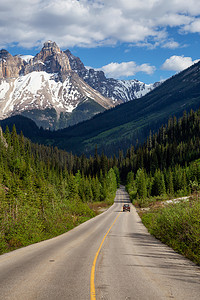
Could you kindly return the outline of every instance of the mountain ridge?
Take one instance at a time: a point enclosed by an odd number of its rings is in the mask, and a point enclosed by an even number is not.
[[[69,50],[61,51],[54,41],[46,41],[40,52],[33,57],[18,55],[12,56],[9,52],[4,49],[0,50],[0,120],[13,115],[21,114],[34,120],[39,127],[50,128],[54,130],[64,128],[78,123],[91,118],[95,115],[124,102],[133,100],[149,91],[156,86],[150,85],[146,85],[136,80],[130,81],[123,81],[112,79],[107,79],[102,71],[88,70],[78,57],[73,56]]]
[[[97,70],[90,68],[86,68],[82,62],[79,57],[74,56],[70,51],[71,50],[67,50],[63,52],[65,52],[69,59],[70,64],[72,69],[92,87],[97,90],[103,95],[112,99],[115,101],[127,102],[135,99],[140,98],[161,84],[161,82],[157,82],[153,84],[146,84],[136,79],[130,80],[120,80],[112,78],[107,78],[102,70]]]
[[[136,146],[144,141],[149,135],[150,130],[154,133],[161,125],[166,123],[171,116],[181,117],[184,111],[197,110],[200,106],[200,61],[194,65],[167,80],[161,85],[146,95],[141,99],[136,99],[134,102],[130,101],[113,108],[95,116],[90,120],[85,121],[74,126],[63,129],[53,132],[46,132],[34,140],[38,142],[51,145],[74,153],[78,155],[84,153],[87,155],[93,154],[96,145],[99,152],[104,151],[105,154],[110,155],[117,154],[120,149],[126,151],[132,145]]]
[[[115,105],[112,100],[103,96],[97,91],[92,88],[71,69],[68,57],[54,42],[47,41],[42,49],[35,57],[31,58],[27,61],[18,56],[13,56],[4,50],[1,50],[0,57],[0,118],[4,118],[16,114],[22,114],[34,120],[38,126],[43,126],[45,129],[50,127],[54,129],[71,125],[91,117],[96,114]],[[77,108],[80,104],[83,109]]]

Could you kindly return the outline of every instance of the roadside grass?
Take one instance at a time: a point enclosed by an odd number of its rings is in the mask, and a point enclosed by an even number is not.
[[[143,198],[138,198],[137,195],[137,191],[130,191],[129,194],[131,201],[133,204],[135,206],[139,208],[145,208],[153,206],[157,203],[161,203],[163,201],[170,199],[168,195],[162,195],[153,197]]]
[[[43,215],[39,216],[38,210],[32,207],[27,206],[23,209],[19,209],[17,217],[14,222],[10,216],[0,225],[0,254],[1,254],[45,240],[49,239],[64,233],[72,229],[82,223],[92,218],[96,215],[94,211],[90,209],[88,205],[79,201],[75,203],[73,202],[67,201],[63,207],[55,207],[53,211],[49,209],[45,209]]]
[[[100,214],[102,212],[111,206],[111,205],[105,202],[99,201],[100,202],[96,202],[90,203],[88,204],[89,208],[94,211],[96,215]]]
[[[88,207],[97,215],[103,212],[109,208],[109,207],[113,205],[116,194],[116,192],[112,193],[110,193],[109,196],[108,195],[104,201],[92,202],[88,203]]]
[[[138,211],[144,225],[147,227],[148,231],[158,239],[172,248],[177,252],[183,255],[198,265],[200,265],[200,199],[195,197],[190,197],[189,201],[184,200],[177,203],[168,204],[167,206],[163,206],[161,202],[151,203],[148,210],[140,209]]]
[[[113,204],[113,194],[105,201],[84,203],[80,201],[73,202],[67,201],[62,208],[56,207],[54,211],[46,209],[42,218],[38,218],[38,212],[35,208],[26,207],[26,214],[22,211],[19,210],[18,215],[18,219],[14,222],[8,218],[7,222],[1,224],[0,229],[3,228],[3,230],[0,230],[0,255],[34,243],[37,243],[41,241],[55,237],[68,231],[92,218],[101,213]]]

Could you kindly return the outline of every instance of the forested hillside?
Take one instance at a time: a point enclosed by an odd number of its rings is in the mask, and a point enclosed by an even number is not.
[[[199,108],[200,104],[200,70],[200,62],[167,80],[158,87],[143,97],[117,106],[102,113],[95,115],[92,119],[61,130],[53,131],[40,129],[30,120],[21,116],[13,116],[7,119],[0,121],[1,125],[4,131],[7,124],[11,130],[14,123],[19,134],[22,130],[25,136],[29,137],[33,142],[37,142],[43,144],[56,146],[61,149],[80,155],[84,153],[88,156],[93,155],[96,144],[100,153],[103,151],[106,155],[111,156],[118,153],[118,149],[125,151],[132,145],[137,146],[137,142],[142,143],[145,141],[150,131],[157,131],[163,123],[167,122],[170,116],[175,116],[178,118],[182,116],[184,109],[188,113],[191,109],[195,110]],[[31,127],[34,130],[26,130]]]
[[[183,117],[177,120],[176,117],[168,119],[168,124],[162,125],[158,132],[152,135],[151,132],[146,142],[135,150],[132,146],[127,152],[122,165],[119,165],[121,171],[121,175],[124,179],[130,171],[136,174],[138,172],[143,173],[153,184],[153,176],[163,178],[165,181],[165,192],[174,190],[176,192],[188,188],[189,182],[192,180],[197,180],[200,184],[200,172],[196,163],[190,163],[200,158],[200,110],[195,112],[191,110],[189,114],[184,112]],[[155,194],[163,194],[157,188],[150,184],[148,192],[148,195]],[[189,168],[193,168],[190,175],[186,176],[185,171]],[[174,184],[173,188],[170,188],[171,180],[171,175],[174,178],[172,183]],[[146,184],[148,185],[148,180],[145,180]]]
[[[1,133],[0,142],[0,253],[2,253],[61,234],[95,215],[95,213],[90,209],[88,204],[99,201],[106,201],[112,204],[117,186],[118,170],[106,167],[103,156],[100,162],[102,168],[97,167],[97,161],[93,158],[88,159],[83,155],[79,158],[69,153],[48,147],[34,144],[32,143],[22,135],[18,136],[14,125],[11,134],[7,126],[4,136]]]
[[[125,177],[130,170],[136,173],[139,168],[144,168],[147,173],[154,174],[156,170],[160,169],[161,173],[170,168],[173,168],[178,165],[183,166],[200,157],[200,110],[194,112],[192,109],[188,115],[185,111],[182,117],[178,119],[175,117],[169,119],[167,124],[163,124],[157,133],[153,134],[150,132],[149,136],[146,141],[146,142],[136,148],[132,147],[127,151],[123,165],[121,167],[122,176]]]
[[[200,109],[196,112],[191,111],[187,116],[186,112],[181,119],[171,118],[166,125],[161,127],[158,134],[150,135],[146,143],[139,147],[135,152],[133,147],[128,151],[121,170],[121,174],[126,177],[127,172],[127,189],[130,195],[132,201],[139,209],[143,222],[151,234],[177,251],[200,265],[200,255],[199,251],[200,245],[200,225],[199,221],[200,211],[200,196],[199,198],[200,185]],[[171,205],[165,203],[165,199],[171,199],[179,197],[176,201],[171,201]],[[183,196],[189,197],[179,198]]]
[[[110,156],[117,153],[119,148],[125,151],[132,145],[136,146],[137,140],[142,144],[146,139],[150,130],[157,131],[163,123],[167,122],[170,116],[175,116],[178,118],[182,116],[184,109],[188,114],[191,109],[196,110],[200,107],[200,62],[195,64],[167,80],[151,92],[139,99],[125,103],[95,116],[93,119],[59,131],[53,132],[43,132],[40,136],[39,142],[53,145],[79,155],[84,152],[87,155],[93,154],[95,145],[97,145],[99,152],[103,150],[106,155]]]
[[[24,246],[63,233],[96,214],[89,208],[91,203],[106,201],[112,203],[116,189],[120,182],[127,182],[127,187],[132,201],[136,201],[140,206],[146,206],[149,202],[171,197],[188,195],[192,192],[198,192],[200,183],[200,164],[198,160],[200,156],[200,110],[195,112],[191,110],[188,114],[184,112],[183,117],[177,120],[175,116],[169,119],[167,124],[163,124],[157,133],[150,133],[146,143],[128,149],[126,153],[121,150],[115,155],[108,158],[104,153],[98,153],[97,146],[94,150],[94,155],[87,158],[85,154],[77,156],[57,148],[34,144],[21,134],[17,135],[15,125],[11,133],[7,127],[0,140],[0,253]]]

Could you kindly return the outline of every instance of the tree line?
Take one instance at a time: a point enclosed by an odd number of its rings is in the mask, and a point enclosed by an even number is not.
[[[168,195],[188,195],[192,190],[197,189],[200,183],[200,169],[198,161],[193,162],[200,157],[200,110],[182,114],[182,118],[178,119],[171,117],[166,124],[161,126],[158,132],[154,133],[150,132],[146,142],[136,147],[131,146],[125,154],[120,149],[118,156],[114,155],[110,157],[106,156],[103,152],[99,154],[96,146],[93,156],[87,157],[84,153],[80,156],[52,147],[32,143],[21,134],[17,135],[15,125],[10,133],[8,126],[0,140],[0,249],[1,253],[11,249],[29,244],[62,233],[90,217],[94,216],[94,212],[89,208],[88,203],[113,200],[117,188],[120,182],[124,183],[127,179],[127,186],[132,198],[144,199],[150,197]]]
[[[69,153],[53,148],[32,143],[21,134],[18,136],[14,125],[11,133],[7,127],[4,134],[0,139],[0,253],[33,243],[65,232],[76,225],[94,216],[94,212],[89,207],[88,203],[103,201],[112,202],[118,185],[117,181],[118,173],[117,168],[108,168],[104,163],[104,157],[98,158],[92,158],[88,159],[83,155],[79,158]],[[99,162],[103,167],[99,169]]]
[[[200,156],[200,110],[195,112],[191,110],[187,115],[186,111],[181,118],[177,120],[176,117],[168,119],[168,124],[163,125],[155,135],[150,132],[149,136],[144,144],[135,149],[132,147],[128,150],[126,155],[119,166],[122,177],[127,177],[127,188],[132,191],[132,197],[136,197],[144,199],[152,196],[167,195],[171,196],[176,195],[178,196],[187,195],[193,190],[198,189],[198,185],[200,184],[200,164],[198,160]]]

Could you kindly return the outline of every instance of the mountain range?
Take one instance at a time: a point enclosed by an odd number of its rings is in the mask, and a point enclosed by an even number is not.
[[[74,56],[69,50],[64,51],[68,56],[71,68],[89,85],[96,90],[100,92],[103,96],[108,97],[112,99],[118,103],[124,103],[135,99],[140,98],[161,84],[161,82],[156,82],[153,84],[146,84],[136,79],[130,80],[119,80],[111,78],[106,78],[106,77],[103,71],[95,70],[91,68],[90,69],[86,68],[79,58]]]
[[[34,56],[26,56],[18,55],[12,56],[9,52],[4,49],[0,50],[0,119],[4,119],[8,117],[20,114],[33,120],[39,127],[55,129],[61,129],[78,123],[91,118],[97,114],[102,112],[124,102],[136,99],[144,95],[160,84],[158,83],[147,85],[137,80],[131,80],[129,81],[106,78],[104,72],[86,68],[79,58],[74,56],[69,50],[61,51],[55,42],[47,41],[39,53]]]
[[[103,151],[108,155],[118,154],[119,149],[126,151],[132,145],[136,146],[144,141],[149,136],[150,130],[153,134],[163,124],[167,123],[169,118],[174,116],[179,117],[186,111],[195,110],[200,107],[200,61],[189,68],[170,78],[155,89],[141,98],[118,105],[95,116],[91,119],[67,128],[53,131],[39,129],[31,120],[17,116],[1,121],[0,123],[4,130],[7,124],[11,129],[13,124],[15,124],[19,133],[22,130],[26,136],[31,138],[35,142],[48,145],[56,146],[79,155],[83,153],[87,155],[94,154],[94,149],[97,146],[99,152]],[[33,130],[27,130],[27,128],[33,128]]]

